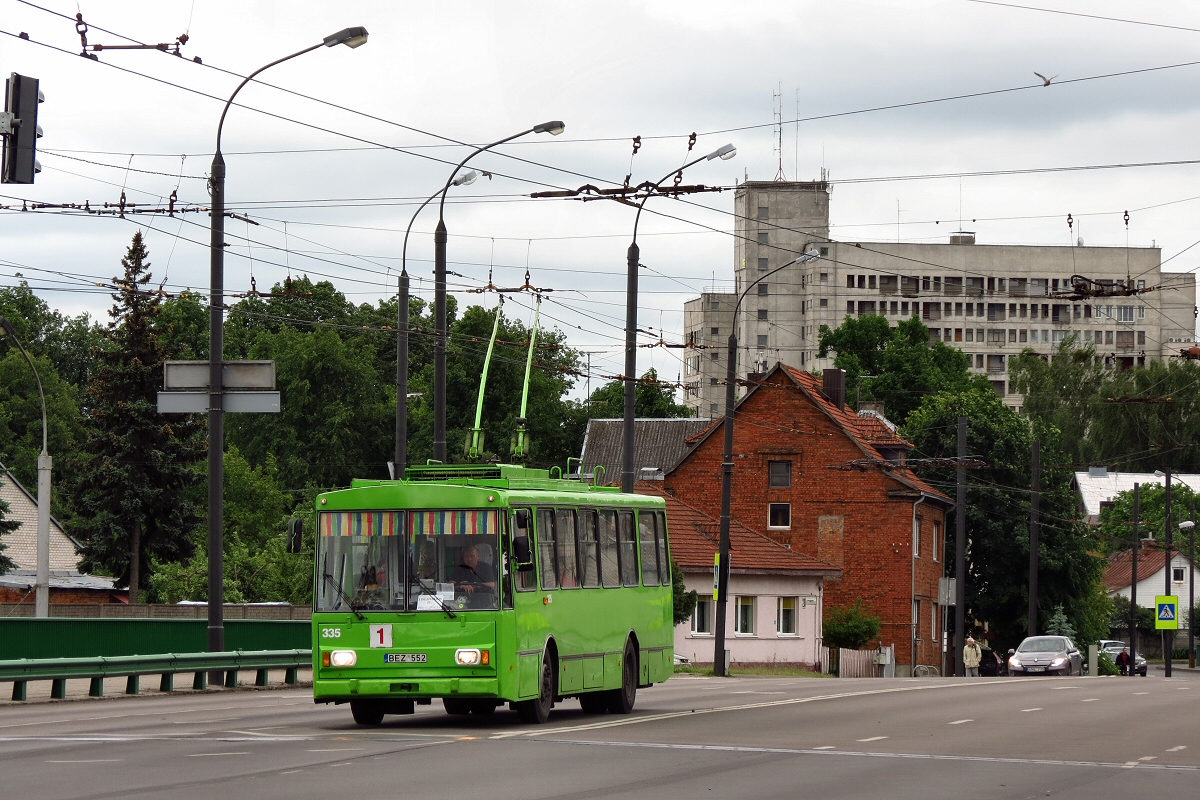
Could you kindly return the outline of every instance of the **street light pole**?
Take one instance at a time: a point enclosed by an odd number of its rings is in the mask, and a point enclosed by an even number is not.
[[[621,492],[633,493],[636,479],[635,472],[635,422],[637,371],[636,362],[636,345],[640,249],[637,243],[637,231],[641,214],[647,200],[670,177],[678,175],[691,166],[703,161],[716,159],[729,160],[737,154],[733,144],[727,144],[710,153],[687,163],[680,168],[673,170],[649,188],[638,206],[631,243],[627,251],[627,298],[625,341],[625,374],[623,420],[623,446]]]
[[[565,123],[556,120],[543,123],[475,149],[455,167],[440,193],[438,225],[435,230],[435,280],[434,403],[433,458],[444,463],[447,459],[446,430],[446,367],[447,345],[446,250],[448,234],[444,221],[444,207],[447,190],[454,184],[460,169],[475,156],[497,146],[531,133],[549,133],[556,136],[565,131]]]
[[[724,446],[722,466],[722,486],[719,549],[718,553],[717,600],[713,669],[714,676],[726,676],[724,652],[725,646],[731,545],[730,541],[734,430],[734,407],[736,400],[736,365],[738,345],[736,319],[742,301],[750,289],[766,278],[790,266],[812,262],[821,257],[818,251],[811,250],[757,278],[743,289],[733,309],[731,330],[728,340],[728,345],[724,429]],[[627,417],[626,424],[627,430],[631,428]]]
[[[248,75],[236,88],[224,106],[219,121],[209,184],[211,199],[210,262],[210,317],[208,477],[208,648],[215,652],[224,650],[223,602],[223,483],[224,463],[223,354],[224,201],[226,169],[221,150],[221,140],[225,118],[234,100],[243,87],[255,77],[269,68],[317,49],[342,44],[355,48],[367,42],[368,31],[361,26],[347,28],[327,37],[321,42],[269,63]]]
[[[1189,594],[1188,617],[1188,646],[1189,668],[1195,668],[1196,657],[1195,652],[1194,608],[1195,602],[1194,590],[1195,558],[1195,504],[1193,500],[1189,505],[1189,513],[1190,519],[1180,523],[1179,528],[1181,533],[1187,533],[1189,537]]]
[[[0,317],[0,335],[9,336],[17,346],[34,373],[38,388],[42,412],[42,447],[37,464],[37,530],[35,596],[35,616],[41,618],[49,617],[49,542],[52,459],[48,451],[47,410],[42,383],[36,368],[29,355],[16,335],[15,329],[7,319]]]
[[[406,267],[407,244],[415,219],[425,207],[443,192],[439,189],[418,207],[411,218],[405,233],[402,249],[402,268],[399,280],[396,389],[397,399],[395,434],[394,475],[396,479],[402,479],[407,462],[407,417],[409,340],[409,278]],[[471,185],[478,177],[478,173],[473,169],[451,180],[451,186]]]

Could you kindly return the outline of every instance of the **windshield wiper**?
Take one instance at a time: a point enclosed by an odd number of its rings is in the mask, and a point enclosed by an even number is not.
[[[344,600],[350,609],[361,622],[366,619],[355,605],[352,599],[345,591],[342,585],[329,573],[324,573],[324,580],[335,588],[339,594],[342,600]]]
[[[451,620],[456,618],[456,614],[447,606],[440,596],[433,593],[418,580],[416,584],[420,593],[428,596],[434,599]]]

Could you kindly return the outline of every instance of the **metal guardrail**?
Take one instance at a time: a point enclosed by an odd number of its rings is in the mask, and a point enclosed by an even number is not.
[[[0,661],[0,681],[13,681],[12,701],[27,700],[27,685],[29,681],[49,680],[53,681],[51,699],[66,699],[66,679],[90,679],[89,697],[103,697],[105,677],[127,677],[125,695],[140,694],[140,675],[160,674],[159,692],[174,691],[174,675],[180,673],[194,673],[192,690],[207,689],[209,672],[223,674],[223,685],[229,688],[237,687],[238,671],[256,670],[255,686],[267,686],[269,669],[285,669],[285,684],[293,685],[298,682],[298,668],[312,664],[312,650],[288,650],[247,651],[49,659],[21,659]]]

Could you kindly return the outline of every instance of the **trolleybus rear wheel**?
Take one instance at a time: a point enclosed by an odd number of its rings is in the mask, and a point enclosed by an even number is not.
[[[544,657],[542,665],[539,697],[531,700],[521,701],[515,705],[520,721],[527,724],[544,724],[548,719],[550,709],[553,703],[553,673],[549,659]]]
[[[635,704],[638,677],[637,658],[632,642],[627,642],[622,665],[622,686],[618,689],[608,690],[607,695],[608,709],[613,714],[630,714]]]
[[[444,698],[442,700],[446,713],[457,716],[470,714],[471,709],[471,701],[460,698]]]
[[[375,726],[382,723],[385,713],[382,704],[378,702],[372,701],[359,700],[350,702],[351,709],[353,718],[356,723],[363,725]]]
[[[584,693],[579,696],[580,705],[583,712],[589,714],[604,714],[608,709],[608,697],[604,691]]]

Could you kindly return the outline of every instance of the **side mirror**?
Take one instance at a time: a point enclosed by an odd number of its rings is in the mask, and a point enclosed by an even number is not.
[[[300,554],[302,551],[303,518],[290,518],[287,523],[287,543],[286,552],[289,554]]]
[[[1011,656],[1015,654],[1015,649],[1010,648],[1007,652],[1008,655]]]
[[[531,571],[534,567],[532,557],[530,544],[528,536],[515,536],[512,541],[513,554],[517,567],[519,571]]]

